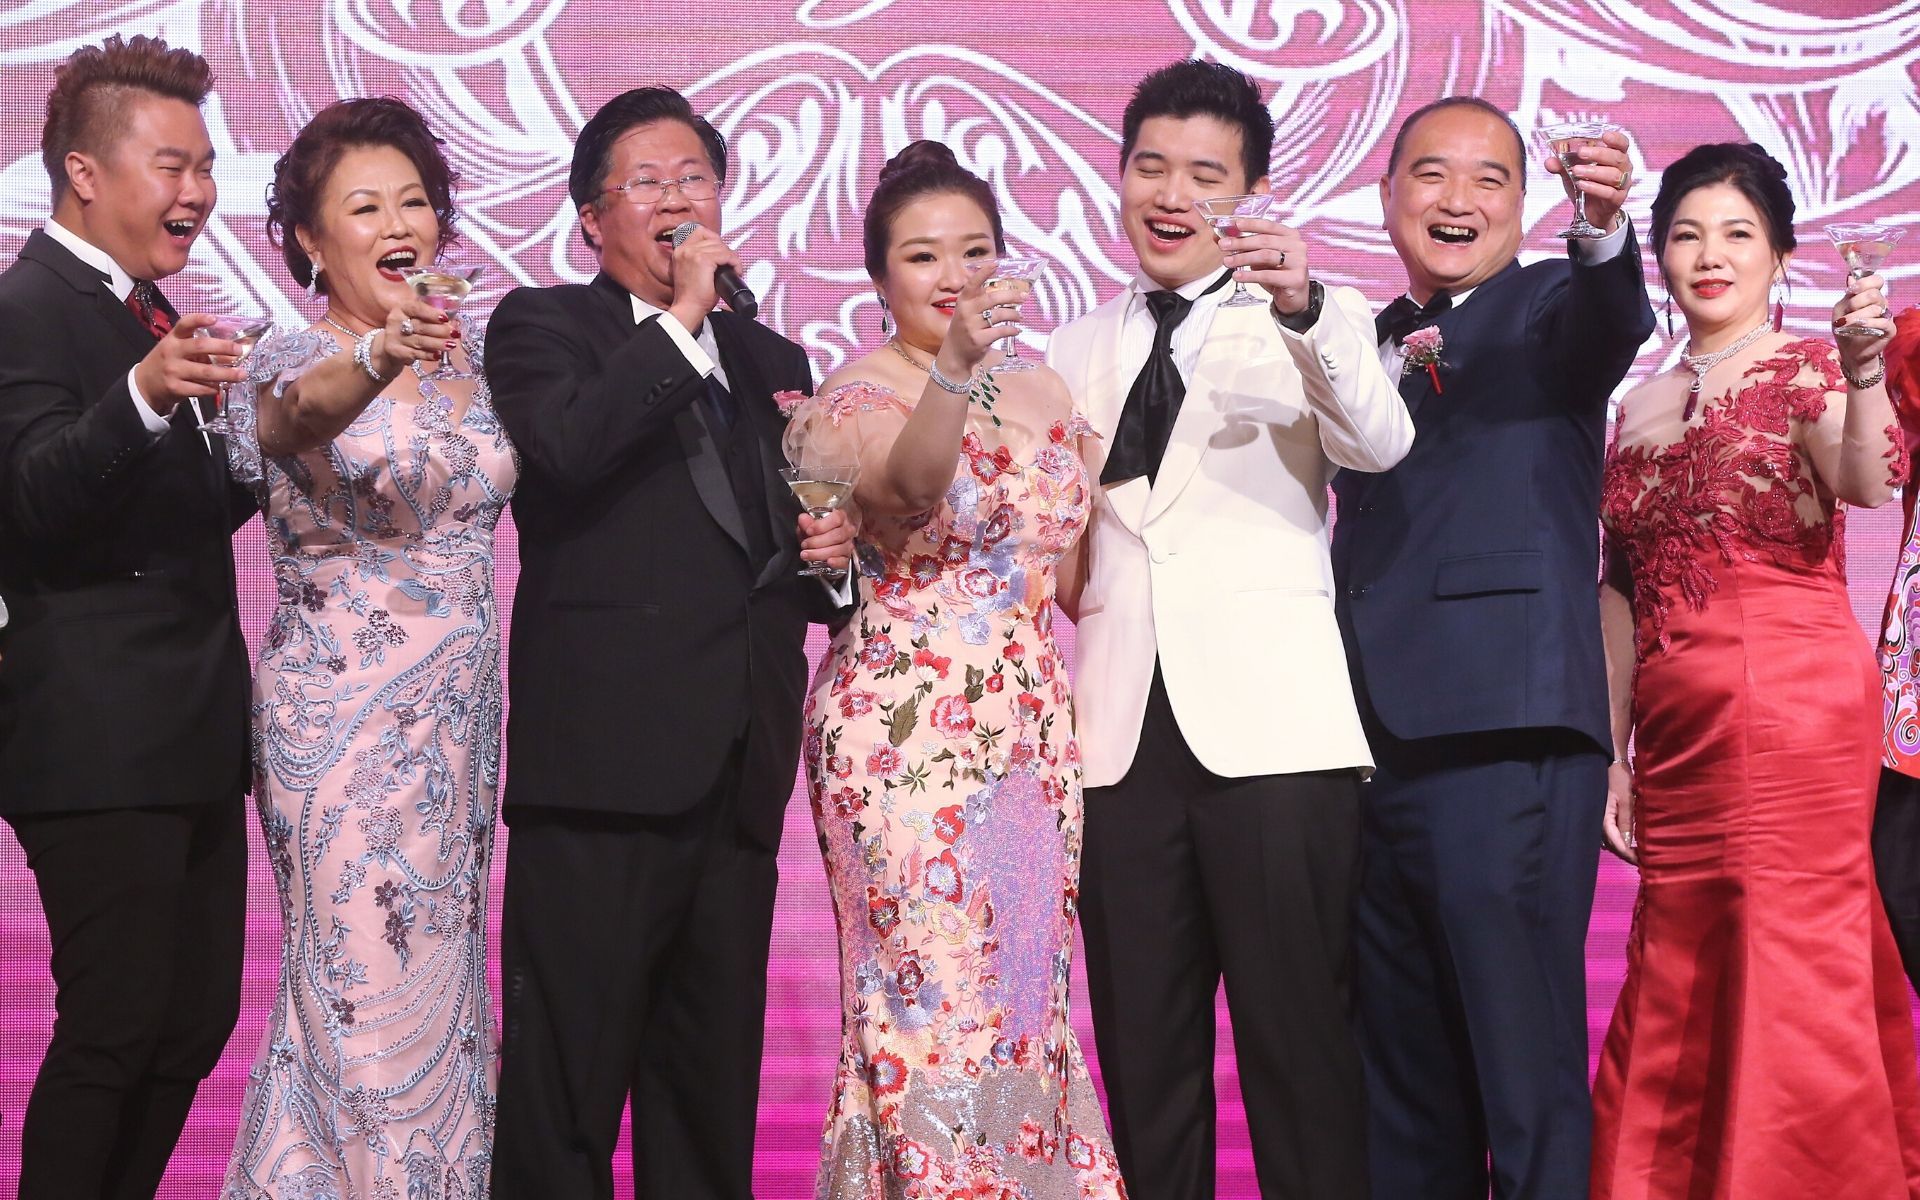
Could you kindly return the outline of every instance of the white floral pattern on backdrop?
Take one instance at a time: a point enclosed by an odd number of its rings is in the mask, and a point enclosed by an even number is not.
[[[471,308],[482,314],[507,287],[583,279],[593,272],[564,189],[572,136],[597,105],[626,85],[677,84],[729,134],[735,156],[725,215],[768,321],[805,345],[822,373],[877,337],[877,311],[860,265],[859,214],[881,162],[912,137],[944,138],[1001,195],[1010,239],[1056,263],[1040,294],[1041,330],[1089,310],[1131,275],[1114,192],[1120,112],[1132,82],[1151,67],[1192,53],[1232,63],[1262,80],[1281,132],[1271,170],[1275,190],[1313,242],[1319,272],[1386,302],[1403,281],[1381,228],[1376,185],[1396,123],[1417,105],[1449,92],[1476,92],[1513,113],[1523,128],[1562,114],[1606,115],[1635,131],[1640,184],[1632,212],[1643,224],[1657,170],[1694,142],[1739,138],[1761,142],[1788,164],[1806,241],[1793,266],[1789,322],[1817,334],[1844,272],[1818,231],[1831,219],[1913,219],[1920,201],[1920,0],[1265,0],[1177,0],[969,6],[933,0],[653,0],[642,6],[587,0],[14,0],[0,14],[0,251],[9,256],[45,215],[48,194],[37,146],[42,97],[61,56],[112,31],[157,33],[209,55],[221,82],[208,114],[220,155],[221,204],[186,273],[167,288],[183,310],[249,300],[292,322],[313,312],[265,241],[263,190],[276,154],[316,108],[347,94],[402,94],[427,112],[463,176],[463,231],[470,250],[496,265]],[[822,958],[831,921],[804,805],[794,805],[777,939],[758,1181],[768,1196],[807,1193],[836,1047],[835,966]],[[42,929],[29,875],[12,842],[0,840],[0,981],[10,1019],[0,1031],[0,1114],[19,1113],[51,1019]],[[277,917],[263,857],[256,846],[246,1015],[218,1075],[204,1090],[164,1195],[201,1196],[216,1186],[276,965]],[[1597,1030],[1616,989],[1630,878],[1607,871],[1591,940],[1590,991]],[[1865,626],[1876,625],[1898,519],[1885,510],[1851,523],[1855,604]],[[1251,1194],[1230,1053],[1222,1053],[1223,1195]],[[1559,252],[1551,234],[1565,218],[1561,190],[1536,171],[1527,206],[1527,256]],[[238,538],[248,630],[257,637],[273,597],[257,526]],[[17,1168],[17,1120],[0,1120],[0,1192]],[[501,528],[500,595],[509,606],[517,562],[510,526]],[[1678,349],[1663,327],[1641,355],[1641,371],[1671,364]],[[1895,263],[1896,294],[1910,288],[1911,264]]]

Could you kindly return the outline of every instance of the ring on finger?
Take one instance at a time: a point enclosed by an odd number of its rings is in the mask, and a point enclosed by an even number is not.
[[[400,334],[404,337],[409,337],[413,336],[415,329],[414,323],[410,317],[403,317],[399,327]]]

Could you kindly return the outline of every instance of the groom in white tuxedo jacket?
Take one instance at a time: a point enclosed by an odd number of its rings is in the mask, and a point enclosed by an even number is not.
[[[1195,201],[1265,191],[1274,126],[1253,82],[1225,65],[1189,61],[1157,71],[1140,84],[1123,120],[1121,209],[1142,273],[1124,293],[1055,333],[1048,355],[1099,434],[1088,461],[1103,485],[1077,576],[1064,585],[1064,605],[1077,624],[1075,705],[1087,790],[1082,903],[1094,1025],[1121,1166],[1133,1194],[1160,1200],[1209,1200],[1214,1194],[1214,995],[1224,976],[1257,1174],[1263,1196],[1344,1200],[1367,1196],[1363,1071],[1350,1024],[1351,918],[1357,888],[1361,776],[1372,765],[1351,689],[1331,595],[1327,483],[1337,469],[1382,472],[1408,453],[1414,430],[1404,403],[1381,366],[1364,297],[1310,280],[1304,240],[1276,222],[1242,221],[1234,253],[1224,259]],[[1240,283],[1255,304],[1228,303]]]

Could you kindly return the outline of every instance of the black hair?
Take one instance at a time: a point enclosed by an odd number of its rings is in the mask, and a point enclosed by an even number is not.
[[[725,183],[728,166],[726,139],[705,118],[695,113],[687,100],[678,91],[662,86],[633,88],[608,100],[583,127],[576,141],[568,181],[569,194],[577,210],[601,201],[615,143],[632,128],[662,120],[677,120],[694,130],[703,144],[717,183]],[[588,246],[598,249],[583,227],[582,236]]]
[[[1783,165],[1757,144],[1727,142],[1698,145],[1663,170],[1659,188],[1651,209],[1651,238],[1657,264],[1662,259],[1674,214],[1683,197],[1700,188],[1724,183],[1735,187],[1750,201],[1765,225],[1768,241],[1777,258],[1782,258],[1797,247],[1794,226],[1796,206]]]
[[[1187,59],[1156,70],[1139,82],[1123,114],[1120,166],[1124,172],[1144,121],[1156,117],[1184,119],[1207,115],[1240,132],[1242,161],[1247,185],[1268,175],[1274,139],[1274,123],[1254,81],[1242,72],[1225,64]]]
[[[863,237],[865,264],[869,276],[877,281],[885,276],[887,255],[895,218],[910,202],[928,195],[959,194],[973,201],[986,213],[998,253],[1006,252],[1002,222],[991,186],[961,166],[950,147],[936,141],[920,140],[909,144],[883,166],[863,217]]]

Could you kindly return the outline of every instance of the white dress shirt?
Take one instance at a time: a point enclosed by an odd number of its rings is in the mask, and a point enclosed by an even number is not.
[[[1626,241],[1627,222],[1623,220],[1610,232],[1598,239],[1569,239],[1570,256],[1585,266],[1596,266],[1612,260],[1621,253]],[[1405,355],[1404,347],[1387,340],[1379,344],[1380,359],[1390,379],[1397,382],[1402,376]],[[1469,288],[1450,295],[1451,308],[1459,308],[1468,301],[1477,288]],[[1408,299],[1412,299],[1410,293],[1402,293]]]
[[[43,227],[47,235],[71,252],[84,263],[106,276],[108,285],[117,300],[124,304],[135,286],[135,281],[106,253],[85,240],[79,235],[50,218]],[[169,427],[167,420],[156,412],[140,392],[134,374],[131,370],[127,378],[135,409],[146,429],[156,437],[165,433]]]
[[[1183,380],[1189,380],[1205,344],[1217,307],[1230,294],[1231,282],[1203,296],[1219,275],[1217,270],[1175,289],[1179,295],[1193,302],[1188,314],[1174,332],[1171,347],[1172,358]],[[1146,298],[1150,292],[1165,290],[1142,273],[1131,284],[1118,352],[1121,379],[1135,379],[1145,365],[1157,331],[1157,324]]]

